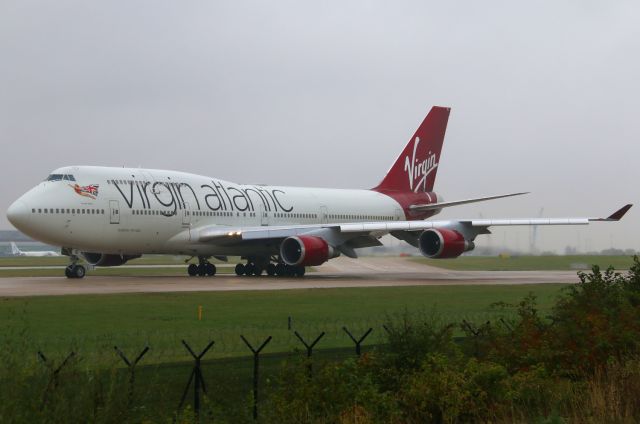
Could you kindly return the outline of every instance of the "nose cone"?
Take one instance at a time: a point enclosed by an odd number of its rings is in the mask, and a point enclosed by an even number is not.
[[[20,230],[24,232],[24,230],[27,225],[30,215],[30,211],[24,201],[19,199],[11,205],[7,211],[7,217],[13,226]]]

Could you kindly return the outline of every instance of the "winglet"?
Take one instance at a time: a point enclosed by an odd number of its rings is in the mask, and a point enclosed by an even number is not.
[[[609,221],[619,221],[628,211],[632,206],[632,204],[627,204],[612,214],[606,219]]]

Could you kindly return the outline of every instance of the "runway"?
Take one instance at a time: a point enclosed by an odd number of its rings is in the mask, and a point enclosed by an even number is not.
[[[0,278],[0,297],[90,294],[189,292],[208,291],[282,290],[291,289],[313,289],[351,287],[385,287],[408,286],[449,285],[508,285],[554,283],[577,283],[578,279],[575,271],[452,271],[412,262],[404,258],[383,257],[352,259],[341,257],[317,268],[317,272],[310,272],[303,278],[242,277],[220,274],[213,277],[177,277],[173,276],[135,277],[88,276],[81,280],[68,279],[64,277],[16,277]]]

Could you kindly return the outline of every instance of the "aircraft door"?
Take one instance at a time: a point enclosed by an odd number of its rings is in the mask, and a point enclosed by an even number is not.
[[[268,212],[264,209],[264,205],[262,203],[258,204],[258,212],[260,215],[260,225],[265,226],[265,227],[269,225],[269,212]]]
[[[109,209],[110,223],[113,224],[119,224],[120,222],[120,215],[119,202],[116,200],[110,200],[109,203]]]
[[[320,223],[323,224],[327,224],[328,222],[328,210],[326,206],[322,205],[319,209],[320,209],[320,215],[319,213]]]
[[[184,202],[184,208],[182,211],[182,226],[185,227],[189,227],[191,222],[191,213],[190,206],[188,202]]]

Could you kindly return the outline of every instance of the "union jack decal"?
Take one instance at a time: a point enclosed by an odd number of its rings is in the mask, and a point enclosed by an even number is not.
[[[98,195],[98,193],[99,185],[96,184],[84,186],[81,186],[77,184],[73,184],[75,185],[70,185],[68,186],[72,187],[77,194],[83,196],[88,197],[95,200]]]

